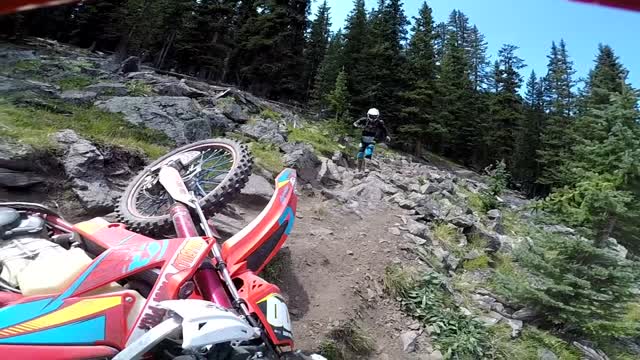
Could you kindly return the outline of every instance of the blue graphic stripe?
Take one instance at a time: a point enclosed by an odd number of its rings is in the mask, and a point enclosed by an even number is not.
[[[42,315],[42,310],[52,299],[50,298],[24,303],[4,307],[0,309],[0,329],[12,326],[35,318]]]
[[[92,263],[80,276],[71,286],[56,298],[48,304],[42,308],[40,316],[58,309],[62,305],[64,300],[71,296],[80,286],[88,276],[106,257],[110,252],[110,250],[107,250],[98,257]]]
[[[72,344],[76,345],[91,344],[105,339],[105,331],[106,319],[104,315],[99,317],[83,321],[41,331],[33,333],[0,339],[0,344],[38,344],[57,345]]]
[[[287,207],[281,216],[278,221],[279,225],[283,225],[283,224],[287,219],[288,216],[290,218],[286,227],[285,232],[286,235],[289,235],[293,227],[295,220],[295,216],[291,207]]]
[[[286,169],[278,176],[277,181],[279,183],[288,180],[290,177],[291,171],[290,169]]]

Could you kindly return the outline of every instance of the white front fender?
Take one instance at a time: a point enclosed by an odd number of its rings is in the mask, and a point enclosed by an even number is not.
[[[213,303],[202,300],[172,300],[159,302],[161,306],[173,312],[182,318],[181,322],[183,335],[183,339],[182,348],[187,349],[196,350],[204,347],[221,343],[234,342],[241,342],[250,340],[260,336],[260,330],[251,326],[247,321],[229,310],[220,307]]]

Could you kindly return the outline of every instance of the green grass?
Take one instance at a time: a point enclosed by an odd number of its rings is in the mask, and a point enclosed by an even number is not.
[[[18,108],[1,99],[0,100],[0,136],[6,136],[23,142],[44,150],[52,150],[54,146],[49,137],[52,133],[65,129],[72,129],[82,136],[104,144],[118,145],[127,148],[141,151],[151,158],[156,158],[167,152],[169,146],[173,145],[166,135],[158,131],[133,125],[125,121],[120,115],[104,112],[94,108],[84,108],[65,105],[65,109],[71,115],[63,115],[40,109]]]
[[[259,143],[253,142],[249,144],[249,145],[256,164],[259,166],[272,173],[278,173],[283,170],[284,164],[282,159],[282,155],[277,147],[273,145],[269,144]]]
[[[13,68],[14,72],[36,72],[41,68],[42,64],[40,60],[21,60],[17,62],[16,62]]]
[[[579,360],[580,356],[577,350],[568,343],[561,339],[547,332],[529,327],[525,328],[520,338],[516,339],[511,339],[511,327],[505,324],[498,324],[490,330],[494,347],[494,354],[493,358],[503,360],[509,360],[513,359],[524,360],[539,360],[538,352],[546,348],[556,354],[559,360]]]
[[[76,90],[81,89],[90,85],[94,83],[92,79],[86,76],[82,75],[73,75],[75,76],[70,76],[62,79],[58,81],[58,84],[63,91],[72,90]]]
[[[324,340],[320,346],[319,353],[324,356],[329,360],[350,360],[361,356],[366,357],[374,352],[375,348],[375,340],[370,336],[353,320],[344,323],[330,332],[328,339]]]
[[[386,267],[383,277],[383,284],[388,294],[395,298],[402,296],[412,289],[415,283],[415,274],[406,268],[396,265],[391,265]]]
[[[140,97],[145,97],[151,95],[153,92],[153,87],[145,82],[138,80],[131,80],[126,85],[128,90],[129,96]]]
[[[262,271],[261,276],[267,281],[271,283],[278,284],[282,283],[281,279],[287,267],[285,256],[282,252],[279,252]]]
[[[490,259],[489,258],[486,254],[472,260],[468,260],[464,261],[463,266],[464,269],[468,271],[472,271],[476,270],[489,268]]]
[[[343,149],[338,143],[333,140],[331,135],[320,130],[316,127],[311,126],[307,126],[302,128],[290,128],[289,141],[294,142],[300,142],[312,145],[316,152],[322,155],[328,156],[332,156],[334,152],[339,151]]]
[[[271,120],[280,120],[282,116],[281,115],[281,114],[272,110],[273,109],[266,108],[260,112],[260,117]]]

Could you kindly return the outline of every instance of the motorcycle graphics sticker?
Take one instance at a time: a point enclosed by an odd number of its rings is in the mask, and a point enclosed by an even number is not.
[[[293,339],[292,331],[292,327],[287,305],[281,297],[276,294],[271,294],[264,299],[258,302],[258,306],[265,316],[267,321],[272,328],[278,340],[285,341]]]

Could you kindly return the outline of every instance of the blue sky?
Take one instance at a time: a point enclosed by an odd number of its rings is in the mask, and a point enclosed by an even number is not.
[[[533,68],[538,75],[546,73],[547,57],[552,41],[559,41],[562,37],[567,44],[568,50],[576,68],[578,77],[585,77],[592,66],[599,43],[610,44],[630,73],[630,81],[635,88],[640,88],[640,13],[572,2],[567,0],[429,0],[428,4],[432,7],[436,22],[445,21],[452,9],[458,9],[464,12],[486,37],[489,45],[489,53],[494,60],[498,50],[505,43],[515,44],[520,47],[518,54],[529,66],[522,71],[526,79]],[[353,6],[353,0],[327,0],[330,5],[334,31],[343,26],[346,18]],[[404,0],[405,11],[410,18],[416,15],[424,0]],[[367,7],[372,8],[377,5],[377,0],[366,0]],[[314,0],[314,13],[317,6],[322,0]]]

